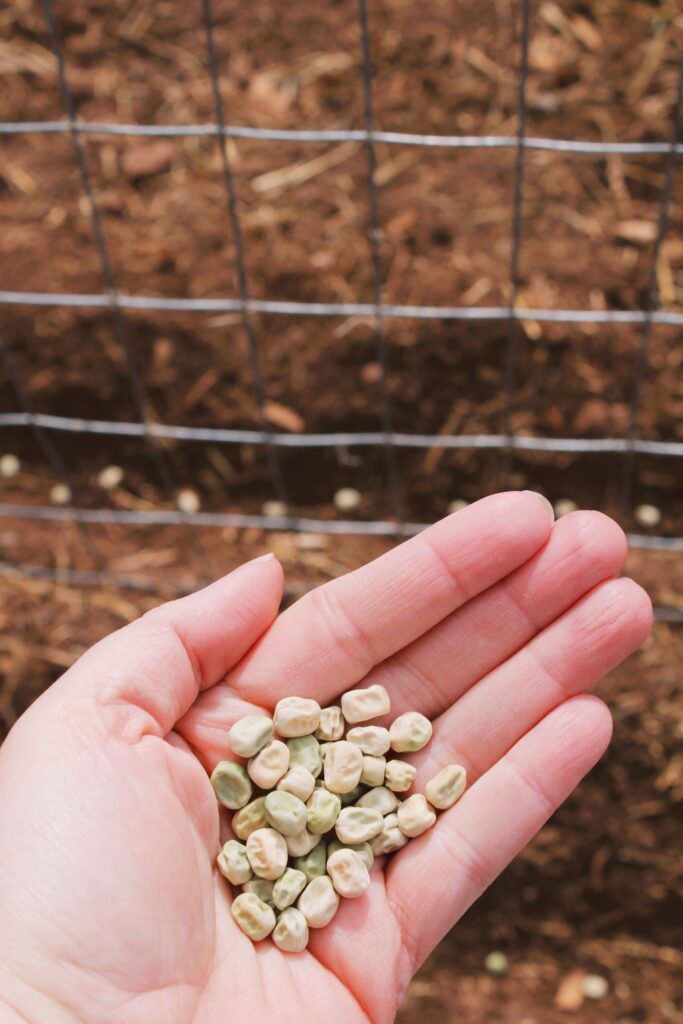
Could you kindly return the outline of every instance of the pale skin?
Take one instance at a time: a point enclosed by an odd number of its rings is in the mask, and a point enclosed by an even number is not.
[[[652,624],[649,598],[633,581],[615,578],[627,551],[620,528],[597,512],[571,513],[553,527],[547,505],[529,492],[491,496],[455,514],[368,565],[309,594],[278,617],[283,581],[281,567],[273,557],[252,561],[200,593],[160,607],[91,648],[18,722],[0,752],[0,1018],[1,1024],[225,1024],[229,1021],[284,1024],[334,1019],[335,1024],[389,1024],[413,974],[443,935],[531,838],[605,751],[612,731],[609,710],[586,690],[644,642]],[[434,721],[433,743],[411,758],[423,783],[447,762],[466,765],[470,785],[458,804],[438,817],[436,826],[372,873],[371,890],[361,899],[345,901],[329,928],[313,932],[308,951],[284,955],[267,940],[254,946],[231,920],[229,887],[213,866],[229,825],[220,819],[207,772],[229,753],[225,734],[236,719],[294,693],[331,705],[345,689],[377,682],[390,689],[393,714],[418,709]]]

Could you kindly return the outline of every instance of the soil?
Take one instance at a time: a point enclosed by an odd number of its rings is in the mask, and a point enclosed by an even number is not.
[[[412,986],[399,1020],[553,1024],[562,1020],[656,1024],[683,1019],[680,836],[683,635],[678,626],[661,622],[645,649],[604,684],[618,727],[609,756],[424,966]],[[291,595],[360,564],[390,544],[378,538],[294,536],[245,530],[158,528],[44,526],[4,519],[0,527],[3,560],[69,570],[100,570],[150,580],[149,590],[70,586],[6,575],[1,579],[0,706],[3,729],[93,641],[165,596],[271,548],[282,558]],[[525,165],[519,303],[550,309],[639,309],[647,301],[659,200],[667,169],[667,156],[592,157],[528,151]],[[528,85],[529,134],[553,138],[669,142],[683,32],[679,5],[668,0],[563,0],[535,4]],[[384,301],[405,304],[494,306],[508,303],[514,151],[424,149],[380,144],[377,169]],[[363,144],[229,140],[237,190],[250,294],[259,298],[333,302],[373,301],[366,156]],[[85,148],[116,286],[130,295],[235,297],[238,283],[219,152],[213,138],[158,140],[86,136]],[[407,132],[514,135],[517,127],[518,4],[428,1],[378,0],[370,5],[376,127]],[[280,128],[356,128],[364,126],[356,1],[242,4],[214,2],[222,97],[229,123]],[[214,111],[199,4],[54,0],[79,117],[91,121],[175,124],[212,122]],[[501,453],[405,449],[396,452],[405,518],[420,523],[439,517],[454,498],[469,501],[507,482],[609,512],[640,533],[683,536],[683,476],[674,457],[638,457],[629,508],[648,503],[661,510],[661,523],[649,530],[621,508],[625,463],[619,455],[517,454],[509,477]],[[67,134],[3,136],[0,151],[0,281],[5,289],[100,294],[105,286],[71,143]],[[264,316],[253,319],[271,423],[277,430],[318,432],[380,430],[381,398],[375,325],[371,318]],[[627,433],[641,333],[637,327],[521,323],[511,423],[517,433],[552,437],[622,437]],[[507,323],[387,319],[389,392],[395,428],[405,432],[499,433],[505,425],[504,370]],[[123,325],[151,420],[195,426],[259,428],[248,347],[238,314],[126,312]],[[274,495],[265,452],[257,446],[170,442],[163,447],[173,480],[163,479],[145,440],[51,433],[80,507],[173,508],[174,489],[192,487],[204,510],[258,512]],[[130,422],[139,418],[121,345],[108,311],[0,306],[0,336],[34,410]],[[38,4],[16,0],[0,13],[0,106],[7,121],[62,118],[57,71]],[[336,489],[350,485],[362,493],[357,518],[387,518],[393,511],[379,448],[280,450],[285,485],[296,512],[330,519]],[[655,326],[639,384],[638,436],[683,441],[680,330]],[[2,501],[47,504],[56,477],[30,430],[0,429],[0,451],[18,455],[22,470],[2,483]],[[677,173],[656,279],[662,306],[683,310],[683,174]],[[663,608],[683,607],[683,555],[638,551],[627,567]],[[609,993],[595,1002],[582,996],[580,972],[606,977]],[[114,463],[125,468],[122,484],[106,492],[97,482],[101,469]],[[490,976],[483,960],[494,949],[509,956],[507,976]],[[19,409],[13,384],[0,374],[0,407]]]

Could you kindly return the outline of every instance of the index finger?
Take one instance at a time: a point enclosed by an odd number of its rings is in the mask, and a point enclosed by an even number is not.
[[[249,654],[229,675],[225,682],[247,700],[270,707],[282,696],[296,694],[327,702],[363,679],[370,669],[424,633],[463,604],[529,559],[546,542],[553,524],[552,509],[544,497],[528,491],[499,493],[485,498],[439,522],[365,566],[312,591],[283,613]]]

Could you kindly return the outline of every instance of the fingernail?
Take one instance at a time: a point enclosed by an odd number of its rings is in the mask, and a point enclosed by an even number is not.
[[[250,561],[255,562],[263,562],[272,560],[275,558],[275,554],[272,551],[257,557]]]
[[[554,523],[555,519],[555,515],[553,507],[550,501],[543,495],[541,493],[530,490],[525,490],[524,493],[532,495],[541,501],[546,507],[549,513],[551,523]]]

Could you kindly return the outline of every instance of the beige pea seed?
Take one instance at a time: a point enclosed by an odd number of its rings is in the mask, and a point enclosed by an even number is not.
[[[333,746],[333,741],[325,741],[320,743],[320,755],[324,762],[324,760],[328,750]]]
[[[357,898],[369,889],[370,881],[369,872],[362,858],[356,853],[349,849],[340,849],[327,858],[327,872],[338,894],[346,898]]]
[[[397,752],[415,752],[423,748],[430,741],[432,734],[432,724],[425,716],[418,712],[407,712],[397,717],[391,725],[389,731],[392,749]]]
[[[253,893],[245,892],[238,895],[233,902],[231,908],[231,914],[242,931],[254,941],[260,941],[272,932],[276,923],[275,912]]]
[[[308,881],[306,875],[300,870],[293,868],[287,868],[280,877],[274,884],[273,891],[273,899],[275,907],[281,911],[293,904],[305,887]]]
[[[287,866],[288,852],[284,837],[272,828],[263,828],[251,833],[246,841],[247,855],[252,869],[257,876],[269,880],[275,880],[281,875]]]
[[[377,811],[384,816],[390,814],[395,811],[398,804],[398,800],[394,792],[383,786],[379,786],[370,790],[366,793],[357,801],[356,806],[369,808]]]
[[[267,790],[274,788],[277,783],[287,770],[289,766],[290,753],[286,744],[278,740],[270,740],[254,758],[249,761],[247,768],[248,774],[256,785]]]
[[[324,788],[315,789],[306,805],[307,811],[307,828],[312,833],[321,835],[333,828],[341,809],[341,800],[337,795]]]
[[[425,795],[433,807],[442,810],[448,809],[457,801],[466,788],[467,777],[466,768],[453,764],[442,768],[425,786]]]
[[[294,836],[286,836],[285,839],[289,855],[293,857],[303,857],[310,853],[320,841],[321,837],[304,828],[302,832]]]
[[[287,745],[290,757],[290,767],[304,767],[316,778],[320,775],[323,765],[319,741],[312,735],[307,735],[287,740]]]
[[[314,733],[319,724],[321,712],[320,706],[315,700],[293,696],[281,699],[276,705],[273,719],[276,732],[282,737],[299,737]]]
[[[249,801],[252,795],[252,786],[247,772],[243,766],[231,761],[219,761],[211,775],[211,782],[217,798],[224,807],[235,810],[244,807]]]
[[[327,856],[326,843],[321,840],[307,855],[295,858],[293,862],[293,867],[303,872],[306,877],[309,881],[325,874],[325,869]]]
[[[268,907],[274,907],[274,882],[267,880],[258,878],[254,878],[243,884],[243,890],[254,894],[265,903]]]
[[[297,797],[304,802],[307,800],[313,791],[315,783],[315,779],[309,770],[300,765],[294,765],[283,777],[277,784],[277,790],[287,792]]]
[[[414,838],[422,834],[434,825],[436,818],[436,814],[422,794],[414,794],[402,803],[397,810],[398,823],[402,832],[410,838]]]
[[[364,755],[363,757],[362,770],[360,779],[361,783],[373,787],[378,787],[382,786],[384,779],[387,760],[383,757]]]
[[[390,698],[386,689],[378,683],[367,688],[349,691],[341,696],[341,704],[344,717],[348,723],[354,723],[366,721],[388,713],[391,706]]]
[[[322,741],[335,741],[339,740],[343,737],[345,724],[341,709],[339,706],[332,706],[321,709],[319,725],[315,731],[316,738]]]
[[[324,778],[327,789],[335,793],[343,793],[350,792],[359,784],[363,767],[363,756],[360,748],[343,740],[334,743],[327,752],[324,762]]]
[[[267,818],[265,808],[265,797],[258,797],[246,805],[233,816],[231,825],[233,831],[238,839],[246,840],[251,833],[267,826]]]
[[[322,928],[329,924],[338,909],[339,903],[339,896],[335,890],[331,880],[327,875],[323,874],[310,882],[299,898],[297,905],[299,910],[304,916],[309,927],[314,928]]]
[[[334,838],[327,846],[328,862],[331,855],[340,850],[351,850],[360,856],[364,863],[369,872],[374,864],[374,856],[369,842],[365,842],[357,844],[345,844]]]
[[[299,834],[306,827],[307,815],[307,809],[305,803],[290,793],[275,790],[266,796],[266,813],[269,825],[285,836],[293,836]]]
[[[394,852],[407,844],[409,840],[400,829],[397,814],[392,813],[383,818],[384,824],[382,831],[370,840],[370,844],[374,855],[378,856]]]
[[[409,789],[417,774],[415,766],[401,760],[395,759],[387,762],[385,773],[385,785],[391,790],[395,792],[403,792]]]
[[[384,823],[384,818],[379,812],[373,809],[354,806],[341,809],[335,828],[338,839],[347,844],[353,844],[368,841],[382,830]]]
[[[347,731],[346,740],[357,745],[365,755],[376,756],[383,756],[390,748],[391,744],[389,730],[379,726],[357,726]]]
[[[233,885],[241,885],[250,880],[252,876],[252,871],[247,856],[246,847],[241,843],[235,840],[229,840],[224,845],[217,858],[217,865],[222,875]]]
[[[249,758],[255,756],[273,737],[273,721],[265,715],[257,714],[245,716],[236,722],[228,733],[227,740],[229,747],[236,755]]]
[[[272,935],[273,942],[280,950],[295,953],[303,951],[308,944],[309,932],[307,921],[301,911],[294,907],[290,907],[281,912]]]

